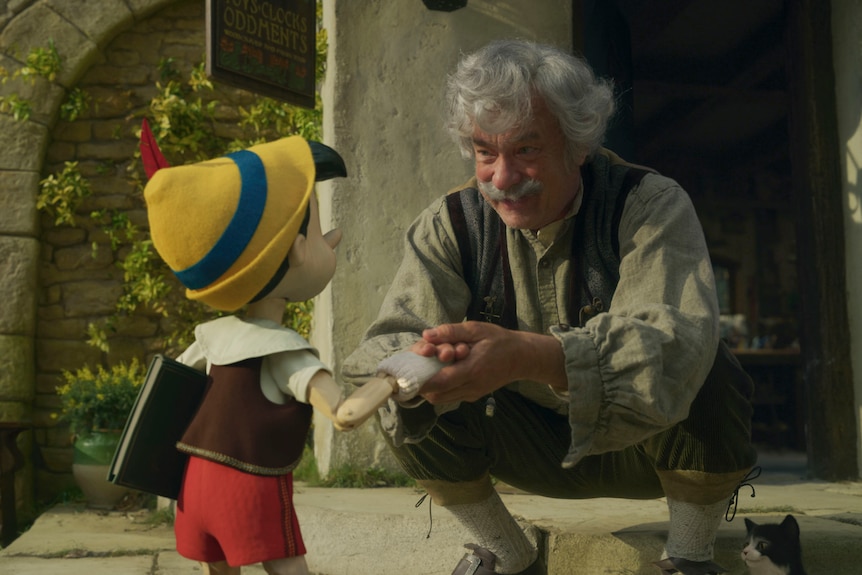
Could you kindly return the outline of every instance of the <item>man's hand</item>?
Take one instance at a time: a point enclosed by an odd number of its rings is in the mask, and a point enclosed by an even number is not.
[[[470,345],[462,342],[433,344],[423,339],[415,343],[408,349],[415,353],[427,357],[435,357],[443,363],[449,363],[466,358],[470,351]],[[426,333],[432,330],[425,330]]]
[[[427,357],[435,356],[443,362],[455,361],[443,368],[423,386],[420,394],[433,404],[461,401],[473,402],[511,382],[523,379],[546,383],[558,389],[567,389],[565,369],[565,359],[559,342],[551,336],[510,330],[488,323],[471,321],[455,324],[445,324],[423,331],[423,341],[415,343],[411,350]]]

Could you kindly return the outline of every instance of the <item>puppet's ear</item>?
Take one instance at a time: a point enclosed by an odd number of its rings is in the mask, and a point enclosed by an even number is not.
[[[142,162],[148,179],[152,177],[155,172],[162,168],[170,167],[160,150],[153,134],[145,117],[142,123],[140,142],[140,147]]]
[[[303,234],[298,234],[288,253],[288,261],[291,268],[301,266],[305,261],[307,257],[308,246],[306,236]]]

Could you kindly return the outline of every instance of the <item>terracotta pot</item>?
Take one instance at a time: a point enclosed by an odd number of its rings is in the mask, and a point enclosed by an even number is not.
[[[119,441],[121,432],[117,431],[95,431],[85,435],[79,436],[74,443],[74,452],[72,470],[74,479],[82,491],[89,507],[97,509],[113,509],[129,491],[127,488],[116,485],[107,480],[110,464]]]

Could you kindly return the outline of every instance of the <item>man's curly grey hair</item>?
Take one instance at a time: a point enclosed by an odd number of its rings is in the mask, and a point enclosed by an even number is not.
[[[460,147],[465,159],[473,156],[472,136],[475,126],[490,134],[499,134],[528,124],[532,118],[533,96],[539,96],[559,123],[567,143],[567,159],[571,160],[582,154],[591,155],[602,145],[607,126],[615,108],[612,84],[608,81],[597,78],[584,60],[551,46],[520,40],[502,40],[493,42],[463,58],[454,73],[449,76],[447,84],[448,119],[447,128]]]

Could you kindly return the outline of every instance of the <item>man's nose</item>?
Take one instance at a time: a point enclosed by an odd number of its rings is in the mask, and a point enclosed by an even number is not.
[[[523,179],[515,162],[511,159],[501,155],[497,159],[494,168],[494,173],[491,182],[499,189],[504,191],[519,183]]]

